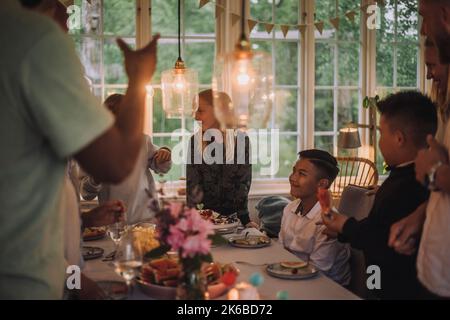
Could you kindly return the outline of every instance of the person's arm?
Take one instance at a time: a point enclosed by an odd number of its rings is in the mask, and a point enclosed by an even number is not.
[[[238,218],[240,219],[242,224],[246,227],[251,221],[249,216],[248,203],[248,195],[250,190],[252,179],[252,166],[250,163],[250,145],[249,138],[245,136],[245,164],[237,164],[238,168],[238,172],[236,176],[237,181],[235,182],[237,187],[235,200],[235,204],[237,211]],[[255,227],[252,223],[250,226]]]
[[[313,250],[310,255],[310,262],[323,272],[328,272],[333,266],[335,262],[338,251],[337,240],[329,238],[324,232],[325,228],[326,227],[322,226],[317,228],[316,236],[314,245]]]
[[[144,111],[146,94],[145,85],[150,82],[156,66],[156,46],[159,36],[157,36],[145,47],[135,51],[131,50],[123,41],[119,39],[118,43],[125,57],[125,67],[129,80],[127,91],[118,108],[118,112],[114,126],[76,154],[75,157],[84,170],[99,182],[119,183],[132,171],[142,143],[144,118]]]
[[[188,160],[186,166],[186,198],[188,206],[195,207],[197,204],[202,203],[203,199],[198,199],[199,195],[196,193],[203,193],[202,183],[203,179],[202,174],[200,168],[201,164],[194,164],[194,152],[195,152],[193,139],[191,139],[189,143],[188,156]],[[203,195],[200,196],[203,198]]]
[[[147,156],[148,162],[148,167],[156,173],[167,173],[170,169],[172,164],[171,157],[171,151],[168,147],[163,147],[159,148],[159,147],[153,144],[150,137],[146,137],[147,141],[147,146],[148,152]]]
[[[436,172],[436,187],[441,191],[446,193],[450,196],[450,167],[448,164],[444,164],[439,167]]]

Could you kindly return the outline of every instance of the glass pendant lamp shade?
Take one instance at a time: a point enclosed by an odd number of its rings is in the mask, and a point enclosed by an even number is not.
[[[168,70],[162,72],[161,78],[162,98],[163,110],[165,111],[167,118],[181,118],[187,116],[192,116],[198,107],[198,73],[194,70],[185,68],[183,61],[177,61],[175,68]]]
[[[252,50],[250,43],[245,33],[246,9],[246,0],[241,0],[242,9],[241,12],[241,36],[233,52],[218,56],[215,62],[212,85],[215,114],[222,126],[247,129],[254,129],[267,128],[271,116],[274,98],[273,85],[273,78],[272,59],[270,55],[266,53]],[[231,103],[227,104],[223,103],[220,98],[225,92],[231,99]]]
[[[249,47],[249,43],[244,39],[236,47],[235,51],[228,54],[218,56],[215,63],[212,87],[214,99],[215,114],[222,126],[238,128],[267,128],[271,115],[274,95],[273,92],[273,79],[272,60],[270,55],[266,53],[258,51],[252,51]],[[226,93],[231,99],[231,105],[224,105],[220,99],[221,93]]]
[[[173,69],[163,71],[161,75],[162,104],[167,118],[182,118],[188,116],[193,116],[193,114],[198,108],[198,75],[197,71],[191,69],[187,69],[184,62],[181,57],[181,23],[180,19],[181,1],[178,0],[178,58]]]

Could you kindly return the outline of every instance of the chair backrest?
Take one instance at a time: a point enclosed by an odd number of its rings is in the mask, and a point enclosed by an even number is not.
[[[368,216],[373,205],[375,194],[368,195],[368,190],[367,188],[350,185],[345,187],[340,200],[338,209],[341,213],[359,220],[363,219]],[[365,260],[363,252],[359,250],[351,248],[350,269],[351,267],[351,280],[349,288],[355,294],[364,299],[369,298],[366,282],[367,277]]]
[[[336,179],[330,188],[333,198],[339,198],[341,195],[345,187],[349,185],[354,185],[369,188],[374,188],[378,182],[378,172],[374,163],[368,159],[356,157],[336,157],[340,171]]]

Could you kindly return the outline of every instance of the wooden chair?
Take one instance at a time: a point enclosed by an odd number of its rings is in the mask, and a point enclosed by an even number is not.
[[[330,188],[333,198],[339,199],[345,187],[349,185],[353,185],[370,189],[375,187],[378,182],[378,172],[374,163],[368,159],[356,157],[336,157],[340,171],[336,179]]]

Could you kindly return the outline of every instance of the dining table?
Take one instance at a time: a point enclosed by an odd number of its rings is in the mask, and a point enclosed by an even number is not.
[[[257,288],[261,300],[275,300],[282,291],[284,297],[291,300],[356,300],[360,298],[319,271],[314,277],[299,280],[275,278],[265,271],[268,264],[284,261],[301,261],[297,256],[285,249],[277,239],[272,239],[269,246],[258,248],[239,248],[226,244],[211,247],[213,260],[225,264],[231,263],[240,271],[235,283],[244,282],[249,282],[250,277],[256,273],[262,274],[262,282]],[[83,272],[86,276],[97,282],[124,281],[114,270],[113,262],[98,258],[84,262]],[[103,248],[105,255],[115,250],[114,243],[107,237],[98,240],[86,242],[83,245]],[[135,283],[125,299],[136,300],[153,299],[143,292]],[[255,235],[261,235],[260,230],[249,228],[240,232]],[[224,300],[228,296],[224,294],[215,299]],[[225,239],[237,235],[233,234],[222,235]]]

